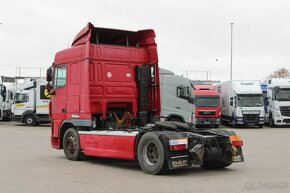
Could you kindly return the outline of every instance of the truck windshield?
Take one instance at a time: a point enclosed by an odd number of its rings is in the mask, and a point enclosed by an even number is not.
[[[16,93],[15,96],[15,101],[16,105],[17,103],[21,103],[28,102],[29,98],[28,93]]]
[[[259,107],[263,106],[263,98],[262,94],[260,95],[238,95],[237,102],[237,106],[242,107]]]
[[[290,89],[280,89],[276,91],[276,95],[275,97],[277,101],[290,101]]]
[[[212,96],[214,97],[208,96],[197,96],[195,99],[195,106],[200,107],[215,107],[219,106],[219,97],[217,96]]]

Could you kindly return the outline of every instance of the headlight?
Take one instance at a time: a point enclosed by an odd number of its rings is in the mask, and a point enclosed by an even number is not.
[[[276,118],[277,117],[281,117],[282,116],[278,113],[275,113]]]

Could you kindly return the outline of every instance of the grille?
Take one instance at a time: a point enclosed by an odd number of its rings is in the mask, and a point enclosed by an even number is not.
[[[215,116],[216,115],[216,111],[198,111],[198,115],[201,116]]]
[[[290,116],[290,106],[280,106],[281,115],[284,116]]]
[[[255,123],[259,122],[259,114],[244,114],[243,117],[245,122],[248,123]]]

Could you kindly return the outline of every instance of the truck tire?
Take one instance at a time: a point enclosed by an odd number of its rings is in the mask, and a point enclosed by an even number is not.
[[[182,118],[173,117],[171,118],[169,118],[168,121],[173,121],[180,122],[184,122],[180,119]]]
[[[148,174],[154,174],[152,175],[163,173],[167,171],[168,169],[168,165],[165,159],[165,155],[164,148],[162,143],[159,139],[157,134],[150,132],[148,132],[142,136],[140,142],[139,142],[137,151],[139,164],[143,171]]]
[[[275,127],[276,126],[272,117],[272,115],[270,115],[269,120],[269,126],[271,127]]]
[[[24,122],[27,126],[35,126],[37,124],[36,119],[33,115],[27,115],[26,117],[25,115]]]
[[[233,163],[226,163],[219,161],[209,161],[207,162],[203,162],[203,164],[201,166],[202,168],[207,169],[221,169],[229,166]]]
[[[258,126],[259,128],[263,128],[263,124],[259,124]]]
[[[65,133],[63,139],[63,145],[64,153],[67,158],[68,159],[74,161],[80,160],[82,157],[82,151],[80,147],[80,143],[79,136],[77,132],[74,128],[69,128]]]

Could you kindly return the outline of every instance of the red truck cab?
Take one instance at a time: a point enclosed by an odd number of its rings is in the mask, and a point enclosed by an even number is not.
[[[212,85],[193,85],[193,93],[194,97],[196,125],[197,127],[202,126],[212,126],[216,128],[218,128],[220,123],[220,104],[219,95]]]

